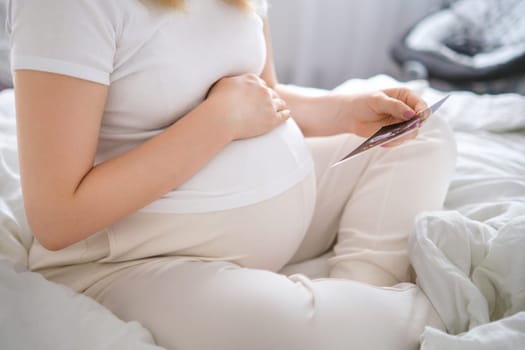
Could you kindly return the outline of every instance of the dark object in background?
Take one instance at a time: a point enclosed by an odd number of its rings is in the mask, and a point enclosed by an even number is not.
[[[438,87],[462,88],[484,93],[517,92],[525,94],[525,0],[459,0],[427,16],[414,25],[392,49],[392,57],[400,64],[406,79],[427,78]]]

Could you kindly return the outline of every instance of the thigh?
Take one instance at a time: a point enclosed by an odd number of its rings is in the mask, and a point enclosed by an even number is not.
[[[377,150],[361,177],[358,184],[349,198],[338,225],[337,243],[334,247],[335,257],[330,260],[330,276],[357,280],[377,285],[391,285],[401,282],[413,281],[414,275],[410,265],[407,246],[409,234],[413,231],[416,217],[419,213],[429,210],[438,210],[442,208],[447,190],[455,165],[455,144],[447,124],[436,117],[429,119],[419,136],[396,147]]]
[[[417,349],[418,339],[425,325],[441,325],[425,295],[415,285],[408,285],[398,288],[378,288],[351,281],[331,279],[311,280],[301,275],[286,276],[268,271],[244,268],[225,262],[181,262],[174,260],[147,264],[127,269],[86,293],[114,312],[117,316],[126,321],[137,320],[150,330],[158,344],[169,349],[187,350],[246,349],[298,350],[389,349]]]
[[[142,264],[118,273],[100,282],[84,292],[109,309],[120,318],[127,321],[136,320],[150,330],[157,344],[168,349],[188,350],[245,349],[296,349],[307,350],[315,338],[304,331],[309,325],[314,296],[306,288],[300,288],[286,276],[263,270],[244,268],[230,262],[179,261],[175,259]]]
[[[351,221],[358,217],[373,224],[375,210],[380,209],[386,211],[395,212],[401,203],[413,202],[406,215],[401,215],[404,223],[413,219],[415,214],[420,210],[437,208],[442,203],[455,161],[455,144],[449,126],[437,116],[433,116],[424,124],[415,140],[410,140],[399,146],[389,148],[377,147],[336,167],[330,167],[362,142],[364,138],[351,134],[344,134],[327,137],[306,138],[314,160],[317,186],[317,196],[313,218],[301,244],[290,263],[297,263],[311,259],[327,252],[332,247],[339,232],[344,212],[354,212],[345,220],[345,226],[352,225]],[[386,196],[385,186],[389,184],[396,189],[395,199],[386,204],[382,198]],[[390,178],[394,172],[401,175],[401,180],[394,184]],[[351,199],[360,205],[349,208],[348,203]],[[379,208],[387,204],[392,206]]]

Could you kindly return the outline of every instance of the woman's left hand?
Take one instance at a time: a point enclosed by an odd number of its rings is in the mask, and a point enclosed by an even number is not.
[[[341,106],[336,118],[342,132],[350,132],[363,137],[369,137],[375,132],[383,126],[406,120],[411,118],[418,112],[427,107],[426,103],[422,99],[409,89],[403,88],[392,88],[376,92],[342,96]],[[400,143],[417,135],[417,129],[416,132],[411,133],[404,137],[388,144],[390,146]]]

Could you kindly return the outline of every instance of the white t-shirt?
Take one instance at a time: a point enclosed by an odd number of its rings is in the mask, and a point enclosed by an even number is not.
[[[184,10],[167,10],[154,5],[148,0],[10,0],[9,5],[7,26],[10,33],[12,70],[31,69],[67,75],[109,85],[109,92],[104,112],[96,155],[97,164],[125,152],[158,134],[202,102],[211,85],[223,76],[250,73],[260,74],[265,64],[265,42],[262,28],[266,5],[265,1],[254,1],[258,12],[248,14],[220,0],[186,0]],[[231,142],[201,170],[186,182],[141,210],[155,212],[194,213],[221,210],[253,204],[282,193],[306,177],[313,169],[311,157],[299,129],[293,120],[289,121],[263,136]]]

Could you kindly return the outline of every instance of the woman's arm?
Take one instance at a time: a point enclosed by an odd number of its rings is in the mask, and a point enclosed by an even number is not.
[[[353,133],[367,137],[384,125],[389,124],[412,117],[416,113],[413,111],[425,109],[426,103],[408,89],[397,88],[365,94],[336,94],[327,92],[319,96],[313,96],[305,95],[302,90],[292,86],[283,85],[278,83],[274,67],[273,54],[269,28],[266,20],[264,26],[267,54],[265,68],[260,76],[286,103],[291,112],[292,116],[299,126],[305,136],[327,136],[342,133]]]
[[[195,173],[230,141],[267,132],[289,117],[289,111],[282,109],[276,113],[274,107],[277,102],[257,76],[247,75],[222,79],[214,86],[206,100],[166,130],[137,147],[115,158],[93,167],[101,121],[108,90],[107,86],[67,76],[21,69],[15,73],[15,88],[21,180],[26,214],[33,233],[44,247],[54,250],[60,249],[86,238],[148,204],[181,184]]]
[[[106,86],[70,77],[35,71],[17,71],[15,81],[16,104],[21,180],[27,217],[33,232],[43,246],[49,249],[60,249],[85,238],[144,206],[185,181],[232,139],[231,131],[216,112],[217,108],[211,100],[202,104],[164,132],[125,154],[97,166],[93,166],[100,124],[108,90]]]

